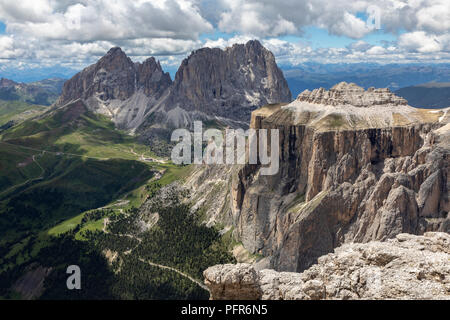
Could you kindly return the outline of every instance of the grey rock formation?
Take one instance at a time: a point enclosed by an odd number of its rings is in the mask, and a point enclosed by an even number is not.
[[[52,270],[52,268],[46,268],[42,266],[36,264],[32,264],[28,266],[23,276],[22,276],[16,281],[12,287],[13,290],[21,295],[21,299],[28,300],[32,300],[40,297],[44,291],[44,283],[46,278]]]
[[[339,105],[350,105],[358,107],[365,107],[377,105],[382,105],[386,106],[393,105],[407,105],[407,101],[404,99],[395,95],[387,88],[382,88],[376,89],[372,87],[367,90],[367,91],[353,83],[342,82],[332,87],[332,88],[328,91],[323,88],[315,89],[312,91],[306,90],[299,95],[297,99],[299,101],[303,101],[317,104],[321,104],[334,106]]]
[[[244,247],[251,252],[263,255],[270,261],[270,267],[280,271],[303,271],[315,263],[319,257],[346,243],[390,239],[401,233],[422,234],[427,231],[449,231],[449,166],[450,162],[449,109],[433,110],[414,109],[402,103],[395,105],[390,102],[400,101],[389,93],[390,99],[385,99],[386,90],[370,90],[368,94],[350,84],[351,90],[345,89],[344,102],[363,101],[349,95],[353,90],[357,95],[370,96],[370,103],[391,101],[384,105],[325,105],[297,100],[286,106],[269,106],[253,112],[252,127],[280,130],[280,171],[274,176],[259,175],[260,166],[246,165],[232,178],[231,192],[232,198],[230,207],[235,237],[243,242]]]
[[[450,235],[446,233],[430,233],[420,236],[401,234],[385,242],[377,242],[345,244],[334,252],[319,258],[318,263],[302,273],[278,272],[271,270],[257,270],[250,264],[220,265],[208,268],[204,273],[205,281],[211,292],[211,298],[216,300],[223,299],[303,300],[339,299],[450,299]]]
[[[277,66],[273,54],[262,46],[259,41],[250,41],[245,44],[236,44],[224,50],[216,48],[205,48],[195,51],[183,61],[177,73],[169,95],[161,104],[159,109],[162,113],[166,112],[169,121],[176,127],[187,126],[195,119],[227,119],[237,123],[239,127],[248,125],[252,111],[268,103],[291,102],[291,94],[286,81],[281,71]]]
[[[56,102],[56,106],[61,106],[78,99],[82,99],[91,111],[109,116],[119,127],[130,129],[137,127],[141,124],[150,107],[160,98],[172,82],[168,73],[164,73],[159,63],[154,58],[150,58],[142,63],[133,63],[120,48],[113,48],[95,64],[88,67],[66,82],[59,100]]]
[[[80,98],[94,111],[109,116],[119,127],[129,129],[147,138],[151,138],[151,133],[176,127],[190,127],[194,120],[215,120],[231,126],[248,126],[251,112],[264,104],[282,101],[291,102],[291,93],[281,71],[277,66],[273,54],[262,46],[258,41],[251,41],[244,45],[235,45],[224,50],[205,48],[195,51],[181,63],[173,84],[168,74],[164,73],[159,63],[153,57],[142,63],[133,63],[120,48],[113,48],[95,64],[85,69],[66,82],[61,96],[56,106],[60,106]]]

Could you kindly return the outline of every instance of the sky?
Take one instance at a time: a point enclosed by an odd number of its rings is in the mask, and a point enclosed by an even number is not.
[[[257,38],[275,54],[278,64],[286,66],[297,66],[307,63],[450,63],[450,0],[281,0],[56,0],[0,0],[0,72],[30,72],[36,69],[54,70],[65,69],[79,70],[94,62],[102,56],[113,46],[119,46],[135,61],[142,61],[151,56],[158,58],[164,69],[173,72],[191,51],[203,47],[225,47]]]

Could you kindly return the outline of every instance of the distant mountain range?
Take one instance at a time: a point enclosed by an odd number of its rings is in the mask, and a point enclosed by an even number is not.
[[[53,104],[60,95],[65,79],[57,78],[48,79],[29,83],[20,83],[4,78],[0,78],[0,100],[7,101],[20,101],[32,104],[43,105],[47,106]]]
[[[43,79],[52,79],[56,78],[65,79],[69,79],[80,70],[59,66],[46,67],[26,68],[20,68],[9,66],[4,65],[0,67],[0,78],[2,77],[13,80],[17,82],[31,83],[33,82],[40,81]]]
[[[30,83],[20,83],[4,78],[0,78],[0,132],[9,128],[25,120],[36,116],[48,109],[48,106],[54,103],[61,93],[62,86],[65,80],[59,78],[47,79]]]
[[[450,82],[446,82],[440,83],[432,82],[419,85],[407,87],[401,89],[394,92],[399,96],[405,98],[409,103],[412,106],[420,108],[444,108],[450,106]]]
[[[389,88],[392,92],[402,88],[430,82],[450,82],[450,64],[418,65],[417,64],[409,65],[390,64],[386,65],[372,64],[330,64],[326,65],[310,63],[307,63],[297,67],[287,66],[281,66],[294,98],[306,89],[311,90],[321,87],[329,89],[335,84],[343,81],[355,83],[365,88],[373,87],[380,88]]]
[[[60,99],[60,104],[80,97],[92,101],[95,91],[104,90],[107,95],[100,98],[108,101],[115,98],[114,94],[118,89],[112,90],[113,83],[107,84],[111,79],[103,79],[101,83],[95,84],[100,78],[94,78],[100,69],[108,70],[111,57],[118,59],[118,71],[128,66],[141,65],[140,70],[136,70],[136,76],[141,73],[137,88],[132,89],[135,75],[129,74],[127,79],[115,79],[128,88],[127,99],[122,99],[126,105],[135,103],[131,113],[123,112],[117,115],[117,121],[126,123],[125,127],[136,127],[141,121],[136,113],[142,112],[142,103],[148,105],[148,96],[155,101],[163,97],[163,93],[172,86],[182,91],[193,90],[192,84],[186,86],[181,74],[187,67],[187,61],[190,68],[200,69],[199,65],[192,67],[192,61],[204,60],[209,56],[209,67],[205,66],[202,79],[197,79],[196,87],[203,87],[202,98],[188,92],[177,92],[171,89],[169,96],[164,97],[166,105],[178,105],[184,109],[176,100],[182,101],[187,104],[192,103],[206,105],[206,101],[218,101],[214,94],[221,90],[222,99],[229,100],[224,88],[233,88],[235,98],[245,104],[250,103],[237,98],[238,87],[236,81],[227,76],[232,85],[223,85],[225,78],[218,80],[219,74],[210,74],[211,79],[207,79],[210,72],[224,72],[212,66],[225,59],[225,53],[230,52],[231,48],[225,50],[204,48],[195,52],[181,64],[179,75],[174,82],[153,57],[140,64],[132,62],[122,51],[114,51],[109,53],[96,64],[79,73],[71,82],[78,88],[76,93],[69,87]],[[374,87],[385,87],[406,99],[413,107],[432,108],[446,107],[450,105],[450,64],[428,65],[404,65],[392,64],[383,66],[378,64],[327,64],[305,63],[298,67],[282,66],[283,76],[279,72],[275,78],[280,79],[284,76],[294,99],[303,91],[321,87],[328,89],[340,81],[353,82],[365,88]],[[55,102],[63,91],[64,78],[52,78],[26,83],[0,78],[0,101],[19,101],[29,104],[49,106]],[[172,121],[186,121],[186,117],[171,110],[169,115]],[[91,86],[88,90],[76,83],[88,74],[87,81]],[[142,88],[146,99],[130,99]],[[233,116],[229,111],[221,110],[226,119]],[[230,69],[237,77],[242,70]],[[160,72],[161,80],[155,80]],[[220,114],[220,108],[213,113]],[[283,100],[288,98],[286,91]],[[245,92],[249,93],[248,89],[242,88]],[[245,101],[249,96],[244,94]],[[21,105],[19,109],[23,109],[25,105]],[[188,102],[192,99],[201,100]],[[111,87],[107,91],[105,86]],[[277,87],[276,91],[283,90]]]

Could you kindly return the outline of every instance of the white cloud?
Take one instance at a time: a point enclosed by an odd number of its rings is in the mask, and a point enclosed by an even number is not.
[[[220,29],[227,32],[239,32],[263,37],[274,36],[299,32],[306,26],[315,26],[327,29],[330,34],[341,35],[356,39],[361,38],[373,31],[373,27],[367,24],[365,19],[361,18],[358,14],[368,14],[368,8],[374,8],[379,12],[381,25],[386,31],[396,33],[402,30],[413,31],[418,31],[422,30],[431,33],[448,33],[450,29],[450,6],[448,0],[357,0],[339,0],[333,1],[321,0],[221,0],[223,11],[218,25]],[[279,24],[292,27],[279,28]]]
[[[410,51],[410,48],[406,48],[401,46],[390,46],[384,47],[376,45],[372,45],[363,41],[355,41],[346,48],[313,48],[307,44],[303,43],[294,43],[276,38],[259,39],[265,47],[274,53],[278,63],[282,65],[297,65],[308,62],[327,63],[357,63],[362,62],[379,63],[383,64],[395,62],[400,63],[409,63],[422,62],[426,63],[445,62],[450,63],[450,52],[443,51],[431,54],[424,51]],[[232,45],[236,43],[244,43],[251,39],[251,37],[241,36],[237,36],[226,40],[222,38],[213,41],[209,40],[205,42],[204,46],[224,48]],[[447,46],[448,46],[450,36],[446,36]],[[440,38],[444,39],[444,35]]]
[[[12,37],[10,36],[0,36],[0,59],[8,59],[14,56],[14,46],[13,48],[14,41]]]
[[[229,9],[221,14],[221,18],[219,22],[219,28],[227,32],[231,32],[238,31],[248,35],[252,35],[277,36],[281,34],[287,34],[296,33],[297,29],[294,22],[286,19],[282,15],[276,11],[270,13],[267,9],[268,4],[248,1],[231,0],[227,2]]]
[[[305,61],[340,62],[358,62],[365,61],[386,63],[387,62],[418,62],[423,61],[448,62],[450,53],[450,5],[448,0],[338,0],[334,1],[322,0],[280,0],[276,1],[262,0],[221,0],[221,7],[223,11],[218,22],[219,29],[226,32],[236,32],[244,35],[248,34],[264,39],[264,45],[274,52],[278,60],[288,63],[301,63]],[[323,48],[314,50],[306,44],[295,44],[269,38],[287,34],[301,34],[303,28],[307,26],[316,26],[327,30],[331,34],[356,39],[360,39],[374,31],[371,25],[360,14],[368,14],[367,10],[372,7],[379,15],[381,26],[384,32],[392,33],[397,37],[396,41],[383,45],[373,45],[361,40],[355,42],[346,48]],[[277,28],[280,22],[287,25],[292,24],[292,28]]]
[[[31,65],[37,63],[44,65],[53,63],[68,64],[75,67],[81,67],[96,60],[114,46],[122,46],[135,60],[141,60],[152,55],[160,56],[186,54],[202,44],[198,39],[199,34],[212,31],[212,25],[202,17],[195,0],[139,0],[135,1],[121,0],[77,0],[24,0],[18,1],[0,0],[0,21],[6,24],[7,35],[0,36],[0,59],[14,59],[27,62]]]
[[[257,36],[276,36],[286,34],[300,33],[303,27],[313,25],[327,29],[331,34],[344,35],[353,38],[359,38],[367,34],[373,30],[365,24],[367,23],[355,15],[359,9],[364,12],[369,5],[364,8],[361,5],[361,1],[349,1],[303,0],[280,0],[276,1],[262,0],[222,0],[224,11],[218,24],[220,29],[227,32],[240,32]]]
[[[244,43],[253,38],[259,38],[266,47],[273,52],[280,63],[295,64],[313,61],[329,63],[338,62],[389,62],[448,61],[450,53],[450,6],[447,0],[285,0],[92,0],[0,0],[0,20],[7,25],[6,35],[0,35],[0,64],[4,63],[20,65],[49,65],[57,63],[79,68],[93,62],[114,46],[120,46],[135,60],[142,60],[150,56],[158,56],[166,66],[175,66],[191,51],[203,46],[224,48],[235,43]],[[276,38],[282,35],[301,35],[306,26],[315,26],[326,30],[333,35],[348,37],[357,40],[345,48],[312,48],[309,43],[293,43]],[[370,44],[365,36],[373,32],[373,28],[367,25],[363,15],[369,7],[374,5],[379,8],[382,29],[397,36],[397,40],[386,44]],[[200,35],[216,30],[237,34],[230,39],[200,40]]]
[[[366,22],[349,13],[350,12],[344,12],[341,19],[332,22],[327,25],[325,24],[321,24],[326,28],[328,28],[329,32],[333,34],[339,35],[343,35],[352,38],[357,39],[361,38],[372,31],[372,28],[368,26]]]
[[[424,30],[428,32],[441,33],[448,33],[450,29],[450,3],[446,0],[442,1],[438,0],[439,1],[427,1],[426,3],[427,5],[422,7],[417,11],[416,15],[418,24],[416,28]]]
[[[380,46],[374,46],[372,47],[366,51],[366,54],[373,55],[382,55],[386,53],[386,49]]]
[[[350,50],[351,49],[357,51],[365,51],[373,46],[371,45],[365,41],[361,40],[357,41],[352,43],[348,46]]]
[[[86,0],[60,2],[55,0],[32,0],[20,1],[0,0],[0,20],[6,23],[9,33],[21,34],[43,39],[60,40],[68,40],[82,42],[102,40],[106,41],[143,38],[196,39],[200,33],[212,31],[212,25],[201,16],[198,7],[189,0],[142,0],[138,1],[118,0],[113,1],[105,0],[90,1]]]
[[[438,35],[428,34],[422,30],[414,32],[403,34],[399,37],[399,46],[411,51],[423,53],[433,53],[443,51],[450,51],[450,34]]]
[[[203,44],[204,47],[213,48],[219,48],[224,49],[224,48],[232,46],[234,44],[240,44],[248,42],[248,41],[253,39],[253,37],[249,36],[236,36],[229,39],[220,38],[215,40],[211,40],[207,39],[206,40]]]

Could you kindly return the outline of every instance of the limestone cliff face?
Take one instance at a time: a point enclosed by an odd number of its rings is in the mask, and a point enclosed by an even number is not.
[[[305,92],[293,103],[284,106],[278,105],[265,107],[253,113],[252,126],[256,128],[276,128],[280,130],[280,171],[274,176],[259,176],[259,166],[246,166],[232,178],[232,218],[236,236],[250,252],[261,254],[266,257],[263,261],[269,267],[282,271],[302,271],[317,262],[317,258],[348,242],[365,242],[392,238],[401,233],[421,234],[427,231],[450,231],[449,208],[449,180],[450,138],[448,124],[448,109],[433,111],[415,109],[406,105],[403,101],[385,90],[365,90],[344,83],[333,88],[331,93],[323,90],[313,98]],[[373,105],[360,104],[362,100]]]
[[[334,252],[319,258],[318,263],[302,273],[278,272],[271,270],[260,270],[248,264],[212,266],[204,272],[205,282],[210,290],[212,300],[226,299],[299,300],[347,299],[450,299],[450,234],[430,232],[420,236],[401,234],[385,242],[372,242],[361,244],[346,244],[338,248]]]
[[[211,117],[228,118],[247,126],[250,119],[251,112],[263,105],[276,102],[291,102],[291,94],[286,81],[281,71],[277,66],[273,54],[262,46],[259,41],[250,41],[244,45],[238,44],[224,50],[205,48],[195,51],[186,59],[182,63],[176,75],[171,94],[164,103],[166,111],[179,108],[189,112],[195,111]]]

